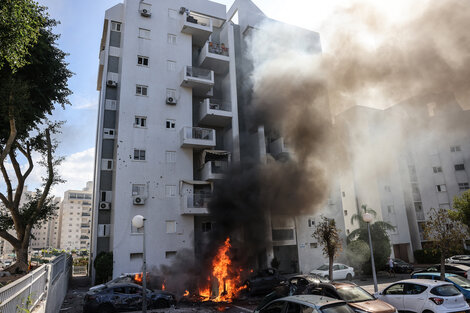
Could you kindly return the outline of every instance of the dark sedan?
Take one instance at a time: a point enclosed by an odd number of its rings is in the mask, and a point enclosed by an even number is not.
[[[137,284],[127,283],[119,283],[115,284],[104,285],[100,288],[88,291],[84,298],[84,304],[83,309],[84,313],[101,313],[124,312],[142,310],[142,296],[143,288]],[[147,308],[156,308],[169,307],[172,305],[176,304],[175,296],[168,292],[164,291],[154,291],[147,289]]]
[[[468,278],[470,274],[470,266],[458,264],[445,264],[445,273],[449,273],[458,275],[463,277]],[[412,277],[414,273],[431,272],[440,272],[440,264],[436,264],[423,270],[415,271],[411,274]]]
[[[400,259],[395,259],[392,259],[393,263],[393,269],[395,273],[410,273],[414,271],[414,269],[413,265],[406,262]],[[386,267],[385,265],[387,272],[389,269],[389,265],[387,262]]]
[[[250,295],[259,294],[265,294],[270,292],[284,280],[284,279],[275,268],[268,268],[258,272],[258,273],[250,277],[245,283],[245,284]]]

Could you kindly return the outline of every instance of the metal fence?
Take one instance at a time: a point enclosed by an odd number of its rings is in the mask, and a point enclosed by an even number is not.
[[[54,313],[58,312],[67,292],[69,278],[71,273],[72,263],[72,257],[64,254],[58,256],[49,264],[43,265],[30,273],[0,289],[0,313],[12,313],[29,311],[38,306],[41,301],[46,302],[46,312]],[[55,295],[50,297],[46,295]]]

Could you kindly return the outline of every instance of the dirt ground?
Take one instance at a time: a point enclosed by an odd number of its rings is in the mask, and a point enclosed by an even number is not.
[[[83,298],[85,294],[88,290],[91,284],[90,282],[90,278],[85,276],[76,276],[71,279],[68,290],[67,294],[64,300],[60,310],[61,313],[83,313]]]

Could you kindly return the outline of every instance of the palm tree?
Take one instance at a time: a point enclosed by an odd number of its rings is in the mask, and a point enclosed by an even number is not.
[[[387,259],[391,253],[391,249],[390,240],[386,231],[391,231],[396,230],[394,226],[387,222],[381,221],[375,221],[374,223],[370,223],[370,229],[374,254],[374,259],[376,260],[378,269],[385,266]],[[368,244],[368,236],[367,223],[363,219],[363,214],[368,213],[372,215],[375,218],[378,214],[372,209],[367,207],[367,205],[362,205],[359,212],[351,217],[351,224],[358,223],[359,227],[350,233],[347,238],[347,243],[358,240],[363,241]],[[363,265],[363,270],[368,272],[370,268],[369,262]]]

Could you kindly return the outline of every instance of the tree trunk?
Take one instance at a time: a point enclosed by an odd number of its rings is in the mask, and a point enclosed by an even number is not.
[[[333,278],[333,264],[334,260],[333,255],[329,255],[329,278],[332,282]]]
[[[445,257],[443,251],[441,251],[440,262],[441,266],[440,264],[440,279],[443,281],[445,281]]]
[[[20,246],[14,246],[13,248],[15,249],[16,253],[16,262],[12,264],[12,265],[4,269],[7,271],[11,273],[11,274],[20,273],[26,273],[28,270],[28,248],[23,248]]]

